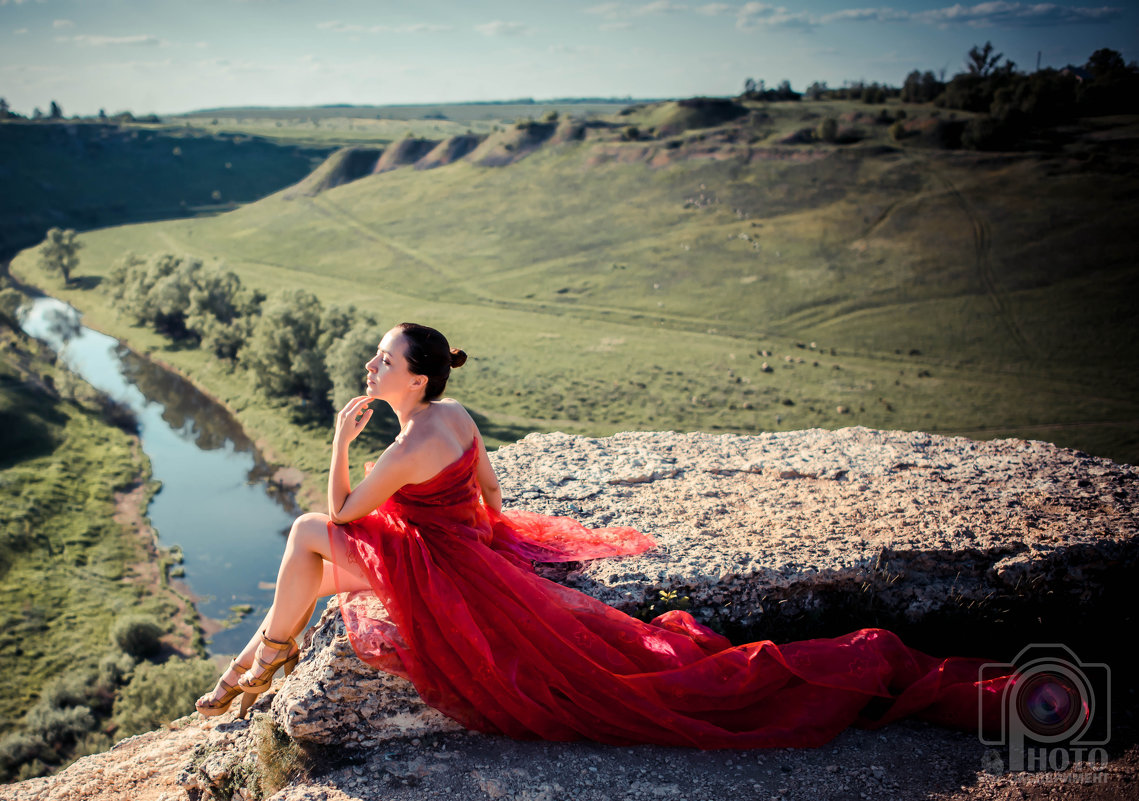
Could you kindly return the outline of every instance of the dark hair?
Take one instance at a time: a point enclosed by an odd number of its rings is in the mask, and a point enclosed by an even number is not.
[[[430,401],[437,399],[443,394],[452,368],[460,367],[466,362],[467,356],[464,351],[450,347],[444,335],[435,329],[418,324],[405,322],[397,326],[406,339],[407,349],[405,356],[410,371],[415,374],[427,376],[428,380],[425,390],[424,399]]]

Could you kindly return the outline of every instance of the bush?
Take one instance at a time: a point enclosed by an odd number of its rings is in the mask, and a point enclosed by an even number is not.
[[[143,663],[137,667],[129,684],[122,689],[115,701],[113,719],[117,725],[116,738],[120,739],[156,729],[175,719],[192,713],[196,698],[210,690],[219,675],[216,666],[208,660],[195,659],[191,660],[171,660],[161,665]]]
[[[123,652],[136,659],[141,660],[147,659],[157,654],[161,648],[160,638],[166,631],[153,617],[143,615],[131,615],[117,620],[111,628],[111,639]]]
[[[100,692],[113,692],[128,679],[135,665],[135,659],[128,654],[123,652],[118,653],[110,652],[101,659],[98,666],[96,682],[96,689]]]
[[[70,706],[62,708],[56,708],[38,704],[27,717],[25,722],[26,734],[40,738],[52,751],[57,753],[65,747],[73,745],[77,740],[95,727],[96,722],[91,710],[85,706]]]
[[[23,294],[16,290],[11,288],[0,289],[0,324],[6,325],[14,330],[19,328],[18,314],[18,310],[24,299]]]
[[[817,137],[821,140],[827,142],[833,142],[837,139],[838,127],[837,120],[832,117],[826,117],[819,125],[817,131]]]

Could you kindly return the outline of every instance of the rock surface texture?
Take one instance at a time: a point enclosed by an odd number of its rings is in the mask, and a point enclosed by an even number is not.
[[[854,427],[835,431],[817,429],[753,436],[630,432],[599,440],[558,434],[532,435],[494,454],[506,505],[575,517],[588,526],[629,525],[655,537],[659,547],[638,557],[598,561],[567,572],[563,581],[628,612],[658,601],[660,590],[690,597],[690,611],[699,619],[757,638],[785,634],[788,621],[822,617],[865,605],[885,619],[911,620],[997,598],[1034,600],[1032,588],[1079,604],[1093,600],[1098,575],[1136,563],[1139,546],[1139,470],[1042,442],[1015,440],[974,441],[965,438]]]
[[[543,573],[630,612],[648,615],[682,604],[700,619],[751,639],[803,631],[866,614],[908,622],[1059,604],[1076,619],[1135,566],[1139,529],[1139,470],[1041,442],[985,441],[848,427],[750,436],[630,432],[599,440],[558,434],[532,435],[493,454],[507,506],[572,516],[591,526],[631,525],[655,537],[658,548],[636,557],[539,568]],[[972,799],[1133,797],[1139,751],[1131,740],[1114,749],[1111,762],[1031,775],[1002,773],[999,751],[988,750],[972,735],[906,722],[875,732],[849,731],[821,750],[724,753],[648,747],[613,748],[585,743],[523,743],[465,732],[420,701],[408,683],[360,664],[351,650],[333,600],[308,639],[298,668],[254,709],[317,758],[307,775],[296,775],[274,799],[521,798],[533,799],[782,797],[788,799],[926,797]],[[56,776],[0,788],[3,799],[257,798],[263,734],[248,722],[191,716],[162,731],[127,740],[109,752],[83,759]]]

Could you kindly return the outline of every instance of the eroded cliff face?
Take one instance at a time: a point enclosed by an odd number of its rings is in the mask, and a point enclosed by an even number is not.
[[[539,568],[547,575],[632,613],[653,614],[678,605],[738,638],[798,639],[871,615],[874,623],[956,622],[1053,610],[1057,620],[1077,621],[1095,611],[1139,562],[1139,470],[1041,442],[990,441],[860,428],[812,430],[752,436],[630,432],[599,440],[560,434],[532,435],[493,454],[507,506],[572,516],[591,526],[631,525],[655,537],[658,548],[635,557]],[[295,741],[314,752],[374,754],[379,747],[454,734],[458,726],[422,703],[409,683],[363,666],[351,651],[333,601],[309,637],[299,668],[256,706]],[[17,798],[120,797],[95,793],[96,785],[124,788],[122,798],[205,797],[238,789],[257,759],[249,722],[190,717],[165,732],[151,733],[79,762],[57,776],[3,788]]]

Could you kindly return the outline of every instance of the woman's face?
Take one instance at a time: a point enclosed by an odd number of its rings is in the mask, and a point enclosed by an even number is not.
[[[409,371],[405,356],[407,343],[403,333],[398,329],[392,329],[385,334],[378,347],[376,355],[364,365],[367,371],[366,394],[371,397],[379,398],[410,389],[417,376]]]

